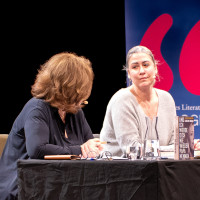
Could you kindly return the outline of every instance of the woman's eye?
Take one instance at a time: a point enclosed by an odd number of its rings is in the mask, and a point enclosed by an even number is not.
[[[136,69],[137,67],[137,65],[133,65],[132,67],[131,65],[131,69]]]
[[[149,63],[142,64],[146,67],[150,66],[149,65]]]

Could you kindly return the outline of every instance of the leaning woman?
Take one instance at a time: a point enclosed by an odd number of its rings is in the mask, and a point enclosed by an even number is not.
[[[15,120],[11,130],[4,150],[0,162],[0,200],[17,199],[17,159],[44,159],[44,155],[63,155],[67,154],[80,155],[87,157],[88,152],[93,151],[99,153],[102,149],[99,139],[94,139],[90,128],[86,120],[83,112],[81,108],[83,107],[91,93],[94,75],[90,61],[84,57],[78,56],[73,53],[64,52],[52,56],[47,62],[42,65],[37,74],[35,82],[32,86],[31,92],[33,96],[25,105]]]

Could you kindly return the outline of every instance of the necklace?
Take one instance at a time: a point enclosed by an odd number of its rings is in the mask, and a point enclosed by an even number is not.
[[[63,122],[64,123],[65,123],[66,111],[64,111],[60,109],[58,109],[58,113],[60,117]],[[65,128],[65,137],[68,138],[68,136]]]
[[[58,109],[58,110],[59,115],[61,119],[65,124],[65,121],[66,111],[64,111],[60,109]]]
[[[154,97],[149,100],[150,101],[142,99],[136,92],[132,87],[130,90],[136,98],[138,102],[138,103],[142,108],[145,114],[151,119],[153,119],[156,115],[157,117],[158,103],[158,99]]]

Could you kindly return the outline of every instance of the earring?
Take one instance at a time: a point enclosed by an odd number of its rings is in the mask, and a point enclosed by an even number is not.
[[[132,84],[132,80],[130,78],[129,80],[129,86],[133,85]]]

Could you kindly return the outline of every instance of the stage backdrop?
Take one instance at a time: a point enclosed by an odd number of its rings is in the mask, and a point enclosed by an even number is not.
[[[161,77],[161,81],[156,83],[155,87],[169,91],[174,98],[176,104],[177,114],[178,115],[194,116],[195,120],[195,138],[200,138],[200,0],[155,0],[151,1],[147,0],[125,0],[125,17],[126,39],[126,54],[130,48],[136,45],[144,45],[151,49],[156,59],[160,61],[160,65],[158,67],[159,73]]]

